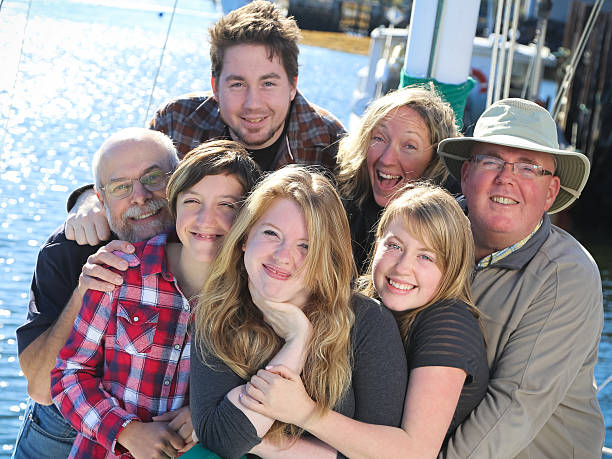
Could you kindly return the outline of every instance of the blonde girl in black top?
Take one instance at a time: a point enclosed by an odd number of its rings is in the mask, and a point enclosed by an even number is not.
[[[350,419],[331,410],[317,411],[302,386],[299,374],[281,366],[269,368],[267,374],[254,377],[243,403],[251,409],[283,421],[298,425],[349,457],[396,458],[419,458],[436,457],[447,437],[478,403],[486,392],[488,373],[484,344],[476,310],[472,303],[469,284],[473,260],[473,243],[469,222],[452,196],[439,187],[425,184],[409,184],[385,209],[378,227],[374,254],[368,273],[361,280],[363,292],[380,299],[396,316],[406,346],[409,374],[401,428],[368,424]],[[386,374],[380,373],[379,378],[388,378]]]

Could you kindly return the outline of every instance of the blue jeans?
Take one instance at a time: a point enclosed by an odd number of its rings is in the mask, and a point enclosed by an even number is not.
[[[63,417],[54,405],[45,406],[37,403],[30,399],[27,406],[23,422],[18,435],[12,458],[17,459],[41,459],[48,458],[59,459],[68,457],[77,433]]]

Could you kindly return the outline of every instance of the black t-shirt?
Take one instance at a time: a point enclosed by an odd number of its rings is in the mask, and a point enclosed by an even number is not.
[[[78,284],[79,276],[87,258],[107,242],[96,246],[84,245],[78,245],[75,241],[67,240],[62,224],[47,240],[39,252],[31,287],[27,319],[26,323],[18,328],[16,332],[19,353],[53,324],[60,315]]]
[[[420,312],[415,319],[410,330],[408,338],[405,344],[409,371],[415,368],[429,366],[440,366],[460,368],[466,371],[466,379],[459,400],[444,443],[461,422],[465,420],[473,409],[478,405],[486,393],[489,377],[489,373],[484,340],[477,320],[466,304],[460,301],[444,301],[434,304]]]

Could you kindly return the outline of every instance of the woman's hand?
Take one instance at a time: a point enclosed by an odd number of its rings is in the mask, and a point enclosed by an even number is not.
[[[260,370],[251,379],[240,396],[240,403],[251,410],[274,419],[306,428],[307,423],[315,411],[316,405],[306,391],[299,375],[283,365],[269,366],[264,370]]]
[[[254,285],[249,280],[249,288],[253,302],[260,310],[263,314],[264,321],[270,325],[276,334],[287,342],[297,340],[305,342],[310,340],[312,333],[312,325],[306,316],[299,307],[289,303],[280,303],[271,301],[263,297]]]

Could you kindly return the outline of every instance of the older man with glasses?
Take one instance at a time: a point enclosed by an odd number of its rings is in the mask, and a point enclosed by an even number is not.
[[[70,334],[87,289],[108,290],[114,286],[81,272],[83,267],[100,246],[81,245],[66,239],[65,229],[63,224],[48,239],[40,250],[32,283],[27,322],[17,330],[19,361],[28,383],[28,392],[31,397],[13,454],[14,458],[68,457],[76,432],[52,404],[50,389],[50,371],[55,365],[57,356]],[[146,240],[173,227],[174,223],[167,206],[165,189],[169,175],[178,165],[178,154],[170,138],[159,132],[141,128],[129,128],[118,132],[107,139],[94,156],[93,171],[97,196],[107,215],[114,238],[132,242]],[[112,246],[107,247],[100,253],[111,257]],[[91,264],[93,271],[99,274],[104,268]],[[128,251],[127,244],[118,243],[116,247]],[[114,273],[105,270],[106,279]]]
[[[440,144],[438,150],[451,174],[461,182],[476,247],[476,262],[472,288],[475,302],[482,313],[491,376],[486,396],[469,417],[456,431],[440,456],[458,458],[600,458],[603,444],[604,424],[596,396],[594,373],[603,321],[602,289],[599,271],[592,257],[571,235],[551,224],[549,216],[566,208],[579,196],[587,181],[590,167],[587,157],[579,153],[559,149],[556,126],[550,114],[535,103],[520,99],[506,99],[493,104],[480,116],[472,138],[447,139]]]

